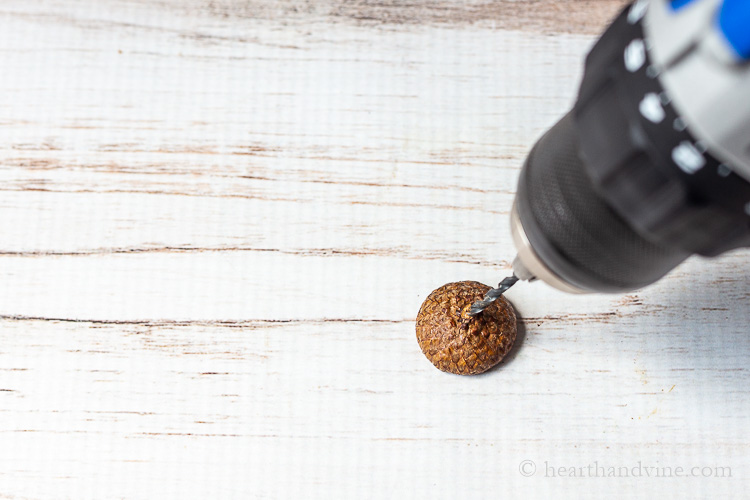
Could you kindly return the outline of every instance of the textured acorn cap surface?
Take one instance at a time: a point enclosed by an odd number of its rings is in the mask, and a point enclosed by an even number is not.
[[[474,302],[481,299],[492,287],[473,281],[464,281],[447,284],[433,291],[423,303],[417,316],[416,329],[417,340],[423,353],[440,370],[456,374],[467,375],[479,374],[488,370],[500,362],[512,347],[517,335],[517,324],[515,312],[509,302],[502,296],[476,317],[468,316],[469,309]]]

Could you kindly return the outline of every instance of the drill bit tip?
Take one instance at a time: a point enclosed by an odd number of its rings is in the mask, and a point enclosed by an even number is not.
[[[483,300],[478,301],[473,304],[468,314],[470,316],[476,316],[486,309],[491,304],[496,301],[499,297],[515,284],[520,279],[514,275],[506,278],[499,284],[497,288],[492,289],[487,292]]]

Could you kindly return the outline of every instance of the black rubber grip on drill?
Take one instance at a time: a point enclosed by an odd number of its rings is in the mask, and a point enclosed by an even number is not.
[[[579,155],[579,142],[575,123],[570,113],[564,117],[539,140],[529,155],[519,180],[517,208],[522,225],[534,250],[543,262],[558,276],[582,289],[604,292],[621,292],[640,288],[656,281],[684,260],[690,254],[678,249],[665,247],[648,240],[634,230],[605,200],[596,190]]]

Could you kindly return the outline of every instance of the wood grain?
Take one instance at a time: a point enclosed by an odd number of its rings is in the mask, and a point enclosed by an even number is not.
[[[538,284],[519,284],[508,295],[523,322],[518,344],[498,369],[467,379],[438,372],[422,355],[415,339],[414,318],[425,296],[444,283],[469,279],[494,284],[504,276],[514,254],[507,221],[520,166],[533,141],[571,105],[584,55],[594,36],[622,2],[383,2],[139,1],[7,0],[0,7],[0,422],[0,498],[351,498],[602,497],[616,491],[618,497],[740,497],[748,487],[749,282],[746,251],[711,261],[692,259],[658,284],[627,296],[568,296]],[[731,467],[731,477],[545,478],[547,467],[583,467],[596,462],[602,466]],[[528,478],[518,469],[523,460],[534,460],[538,471]]]

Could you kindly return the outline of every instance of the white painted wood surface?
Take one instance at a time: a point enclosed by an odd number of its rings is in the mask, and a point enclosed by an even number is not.
[[[472,278],[492,285],[504,276],[513,253],[507,219],[520,166],[533,140],[571,105],[586,48],[617,2],[523,4],[330,2],[142,1],[5,0],[0,9],[0,498],[467,498],[740,497],[750,487],[748,424],[750,266],[743,251],[712,261],[693,259],[653,287],[629,296],[570,297],[538,284],[520,284],[508,294],[526,325],[511,358],[488,374],[468,379],[440,373],[422,356],[414,337],[414,316],[426,294],[446,282]],[[731,477],[640,478],[552,478],[549,469],[635,467],[731,467]]]

